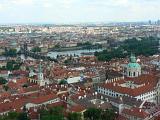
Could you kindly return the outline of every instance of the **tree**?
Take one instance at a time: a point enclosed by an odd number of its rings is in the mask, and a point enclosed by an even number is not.
[[[6,67],[6,69],[11,71],[12,69],[13,71],[14,65],[12,61],[8,61]]]
[[[34,47],[30,50],[33,52],[41,52],[41,48],[37,46],[38,47]]]
[[[62,116],[49,115],[42,117],[41,120],[64,120],[64,117]]]
[[[63,108],[61,107],[55,107],[50,109],[48,110],[50,111],[45,110],[41,111],[40,114],[41,120],[64,120],[63,112]]]
[[[17,119],[18,120],[29,120],[29,116],[28,118],[27,113],[23,112],[24,113],[20,113]]]
[[[19,115],[17,112],[9,112],[7,118],[10,120],[17,120],[17,119]]]
[[[115,111],[112,109],[108,109],[102,112],[102,114],[101,119],[104,120],[114,120],[116,116]]]
[[[61,80],[59,83],[60,85],[63,84],[67,84],[67,80]]]
[[[90,108],[84,112],[84,118],[87,120],[114,120],[116,116],[115,111],[113,109],[109,109],[105,110],[94,108]]]
[[[144,37],[146,38],[141,38],[141,40],[139,40],[135,38],[125,40],[125,41],[116,48],[112,48],[111,51],[104,50],[100,52],[95,52],[95,56],[99,59],[97,60],[104,61],[109,61],[114,58],[123,58],[131,54],[131,53],[135,53],[137,55],[141,55],[148,56],[153,55],[159,52],[158,47],[159,43],[158,45],[158,40],[156,38],[152,37]]]
[[[18,63],[14,60],[11,60],[7,62],[6,69],[12,71],[13,70],[17,70],[21,68],[19,67],[23,64],[22,63]]]
[[[9,51],[6,47],[4,55],[8,57],[16,57],[17,55],[17,50],[15,49],[9,49]]]
[[[3,88],[5,91],[8,91],[9,87],[6,85],[4,85]]]
[[[54,47],[55,49],[56,47],[56,49],[61,47],[60,44],[56,44]]]
[[[0,78],[0,85],[8,83],[7,82],[7,80],[5,78],[1,77]]]
[[[10,112],[6,115],[0,116],[0,120],[29,120],[29,116],[28,118],[27,113],[18,113],[13,111],[11,112]]]
[[[66,118],[69,120],[82,120],[82,115],[79,113],[73,112],[75,113],[69,113],[68,117]]]
[[[28,86],[28,84],[26,82],[25,85],[24,83],[22,87],[27,88]]]
[[[84,118],[88,120],[101,120],[101,114],[102,110],[100,109],[92,108],[87,109],[84,113]]]

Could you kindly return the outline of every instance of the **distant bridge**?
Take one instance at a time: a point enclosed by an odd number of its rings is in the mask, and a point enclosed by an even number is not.
[[[21,46],[20,50],[20,54],[24,54],[26,56],[33,57],[31,58],[37,59],[41,59],[46,61],[50,61],[59,62],[57,60],[48,56],[40,54],[41,53],[36,53],[28,50],[27,45],[28,44],[25,44]]]

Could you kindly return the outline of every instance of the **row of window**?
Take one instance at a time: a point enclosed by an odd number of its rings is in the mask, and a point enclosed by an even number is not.
[[[122,96],[120,95],[118,93],[114,93],[116,92],[110,90],[106,91],[102,89],[98,89],[98,92],[103,94],[108,95],[113,97],[117,97]]]

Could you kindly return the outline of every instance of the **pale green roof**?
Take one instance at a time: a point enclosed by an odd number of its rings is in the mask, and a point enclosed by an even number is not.
[[[131,54],[130,59],[130,61],[128,65],[126,66],[129,68],[141,68],[141,66],[136,62],[136,58],[134,54]]]
[[[126,66],[129,68],[141,68],[141,66],[137,63],[130,63]]]

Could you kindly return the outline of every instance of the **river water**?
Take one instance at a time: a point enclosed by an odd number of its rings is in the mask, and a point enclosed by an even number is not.
[[[91,55],[91,56],[95,55],[91,53],[93,53],[97,51],[98,52],[102,51],[104,49],[94,49],[90,50],[76,50],[70,51],[56,52],[50,52],[46,55],[49,56],[52,58],[56,58],[58,54],[59,55],[73,55],[71,56],[75,55],[82,56],[87,56],[85,55],[87,54],[81,54],[84,53],[89,53],[87,55]],[[90,52],[91,54],[89,54]]]

